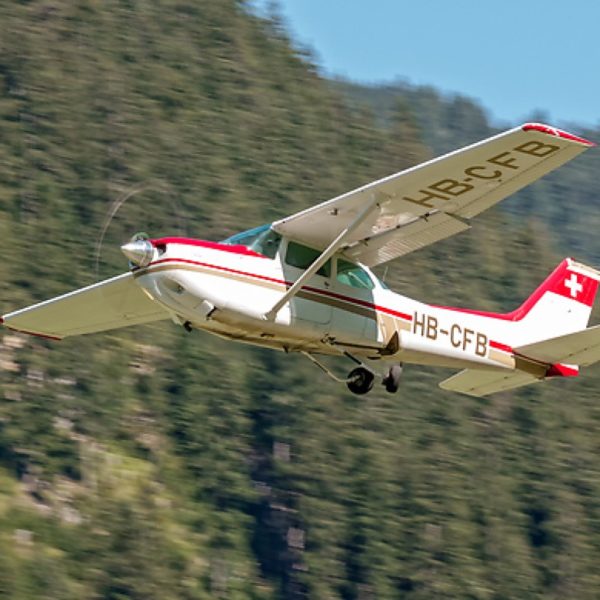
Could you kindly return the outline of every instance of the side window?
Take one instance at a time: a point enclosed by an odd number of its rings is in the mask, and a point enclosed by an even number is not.
[[[338,259],[337,264],[337,280],[341,283],[355,288],[372,289],[374,288],[374,284],[368,274],[359,266],[342,259]]]
[[[287,248],[285,261],[288,265],[303,269],[308,268],[318,257],[321,253],[318,251],[300,244],[290,241]],[[317,272],[317,274],[326,277],[330,277],[331,273],[331,260],[328,260]]]

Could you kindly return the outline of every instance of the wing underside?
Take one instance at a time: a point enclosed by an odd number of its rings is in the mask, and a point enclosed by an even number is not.
[[[352,223],[352,234],[345,237],[339,250],[352,259],[368,266],[378,265],[470,228],[469,219],[568,161],[594,144],[586,140],[542,124],[526,124],[467,147],[379,180],[274,223],[273,228],[283,235],[314,248],[325,249]],[[364,208],[371,205],[373,209],[363,214]]]
[[[485,396],[497,392],[508,390],[538,382],[542,380],[522,371],[492,370],[466,369],[443,381],[438,385],[443,389],[458,392],[477,397]]]
[[[169,317],[168,313],[148,297],[135,282],[130,272],[14,312],[6,314],[2,318],[5,325],[12,329],[39,336],[60,339],[70,336],[92,333],[165,319]]]

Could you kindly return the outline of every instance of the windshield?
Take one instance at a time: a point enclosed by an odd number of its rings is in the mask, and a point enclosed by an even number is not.
[[[276,232],[270,229],[270,225],[265,225],[243,232],[236,234],[222,241],[223,244],[232,245],[242,245],[268,258],[274,259],[277,253],[281,240],[281,236]]]
[[[261,226],[239,233],[233,235],[225,239],[221,243],[229,245],[241,245],[249,247],[259,236],[270,228],[270,225],[261,225]]]

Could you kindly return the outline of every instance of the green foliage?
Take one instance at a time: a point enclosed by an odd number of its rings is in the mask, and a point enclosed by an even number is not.
[[[0,349],[0,598],[276,599],[596,598],[600,549],[600,474],[597,467],[598,375],[481,400],[439,392],[436,385],[446,372],[408,368],[398,397],[378,391],[366,399],[351,396],[300,358],[255,349],[163,324],[55,343],[3,332]],[[321,80],[306,54],[292,47],[278,17],[258,18],[242,0],[62,2],[0,2],[0,291],[5,312],[123,270],[118,244],[140,229],[158,235],[178,232],[214,240],[290,213],[491,133],[484,110],[469,100],[405,86],[376,89]],[[598,153],[591,152],[479,219],[473,230],[392,265],[386,276],[393,288],[432,302],[500,311],[514,308],[569,248],[584,260],[600,262],[595,242]],[[96,274],[96,242],[111,205],[135,190],[108,229]]]

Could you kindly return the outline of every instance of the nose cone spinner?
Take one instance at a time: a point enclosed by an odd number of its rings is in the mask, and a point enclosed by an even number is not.
[[[121,250],[123,253],[129,260],[133,264],[140,267],[145,267],[152,261],[154,254],[154,248],[150,241],[146,240],[135,240],[127,243],[121,246]]]

